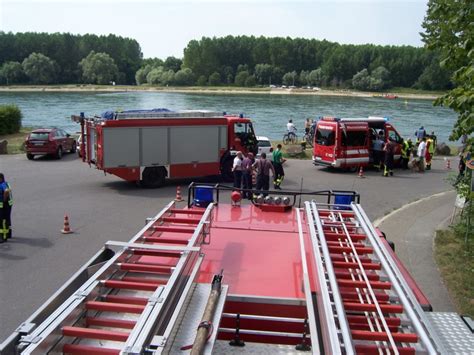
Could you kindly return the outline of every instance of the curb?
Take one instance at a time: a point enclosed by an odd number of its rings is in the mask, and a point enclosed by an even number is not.
[[[449,190],[442,192],[431,195],[420,199],[405,205],[399,208],[380,218],[376,219],[373,223],[374,227],[377,227],[387,219],[400,212],[417,204],[424,202],[433,198],[439,197],[451,192],[456,191],[454,190]]]

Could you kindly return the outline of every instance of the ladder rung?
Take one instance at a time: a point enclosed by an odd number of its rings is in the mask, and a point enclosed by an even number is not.
[[[353,330],[361,330],[370,331],[370,326],[367,324],[361,324],[355,323],[357,324],[350,324],[350,328]],[[392,332],[397,332],[399,329],[399,327],[395,326],[388,325],[389,330]],[[381,325],[380,321],[379,324]]]
[[[358,354],[374,355],[392,353],[391,349],[386,347],[374,345],[358,344],[354,346]],[[415,355],[416,353],[415,348],[409,347],[397,347],[397,350],[400,355]]]
[[[85,320],[87,326],[98,326],[111,327],[129,329],[133,329],[136,323],[136,321],[117,319],[110,318],[96,317],[86,317]]]
[[[113,349],[100,347],[89,346],[77,344],[65,344],[63,347],[63,354],[80,355],[92,354],[103,355],[119,355],[121,350],[117,349]]]
[[[354,269],[358,269],[360,265],[356,262],[337,261],[333,261],[333,267],[336,268],[347,269],[351,268]],[[378,263],[363,262],[361,263],[364,269],[371,270],[381,270],[381,265],[382,264]]]
[[[340,293],[342,298],[345,300],[359,300],[359,296],[357,292],[345,291],[341,291]],[[387,302],[390,300],[390,296],[388,294],[380,292],[374,292],[376,299],[383,302]]]
[[[137,305],[117,303],[108,302],[94,301],[88,301],[84,304],[86,309],[91,309],[101,311],[119,312],[139,314],[142,313],[145,307],[144,305]]]
[[[64,326],[62,329],[63,336],[68,336],[75,337],[93,339],[105,340],[118,341],[124,342],[129,338],[129,333],[123,332],[105,330],[79,327]]]
[[[349,247],[339,246],[334,246],[328,245],[328,248],[330,252],[337,253],[351,253],[353,248]],[[359,254],[369,254],[373,253],[373,249],[369,247],[355,247],[356,252]]]
[[[180,258],[182,254],[183,253],[172,251],[159,251],[155,250],[139,249],[134,249],[133,252],[134,255],[145,256],[170,257],[168,258]]]
[[[158,237],[145,237],[146,242],[156,243],[169,244],[174,244],[187,245],[189,241],[187,240],[174,239]]]
[[[377,332],[358,330],[353,330],[352,335],[353,339],[359,340],[380,341],[388,341],[389,339],[387,332]],[[418,342],[418,336],[413,333],[401,333],[395,332],[397,333],[391,333],[392,338],[396,342],[410,343],[414,343]]]
[[[172,223],[191,224],[195,224],[195,225],[199,224],[200,220],[201,219],[192,218],[188,218],[170,217],[163,217],[161,220],[168,223]]]
[[[331,213],[333,213],[337,215],[341,214],[343,218],[347,218],[354,217],[354,213],[352,212],[346,212],[335,210],[330,210],[318,209],[318,214],[321,216],[326,217]]]
[[[344,308],[349,311],[358,311],[365,312],[363,311],[373,312],[377,311],[376,305],[374,304],[365,304],[353,302],[344,302]],[[402,313],[403,311],[403,306],[399,305],[383,304],[379,304],[380,309],[385,313]]]
[[[335,254],[330,254],[331,259],[334,263],[334,261],[338,261],[345,262],[347,257],[349,259],[350,259],[354,258],[349,255],[343,256],[345,255]],[[359,256],[359,260],[363,263],[372,263],[373,261],[372,259],[366,256]]]
[[[367,284],[363,281],[343,280],[337,280],[338,284],[343,287],[360,288],[367,288]],[[377,289],[391,289],[392,286],[390,282],[375,281],[371,281],[370,284],[372,288]]]
[[[353,274],[354,276],[358,274],[356,271],[352,272],[352,273],[347,270],[342,270],[338,269],[340,270],[335,271],[335,275],[337,278],[344,279],[352,279]],[[366,273],[367,277],[369,280],[378,281],[380,278],[380,276],[372,272],[370,273]]]
[[[148,283],[133,282],[120,280],[107,280],[103,282],[105,286],[110,288],[127,289],[134,290],[155,291],[157,287],[156,285]]]
[[[348,315],[347,318],[350,324],[368,324],[368,319],[366,316],[358,315]],[[401,325],[401,320],[400,318],[392,317],[384,317],[385,322],[389,325],[393,326],[397,326],[397,327]],[[374,321],[374,317],[370,317],[370,321]]]
[[[159,266],[150,264],[132,263],[120,263],[120,270],[139,272],[161,273],[166,274],[170,274],[172,271],[172,267],[168,266]]]
[[[148,301],[148,299],[143,297],[123,296],[113,295],[108,295],[103,298],[107,302],[118,303],[129,304],[142,305],[146,305]]]
[[[347,236],[343,233],[337,233],[325,232],[324,234],[327,240],[331,241],[344,240],[342,241],[347,240]],[[356,241],[361,241],[366,239],[366,236],[362,234],[350,234],[350,236],[351,240]]]
[[[199,215],[203,215],[205,211],[205,209],[199,210],[201,209],[187,209],[189,210],[181,209],[173,209],[173,208],[168,211],[175,214],[182,214]]]
[[[182,233],[190,233],[190,234],[194,233],[195,229],[179,227],[163,226],[153,226],[154,230],[158,232],[163,232]]]
[[[154,279],[143,277],[136,277],[126,276],[121,279],[122,281],[138,283],[143,283],[157,286],[164,285],[167,283],[168,279]]]

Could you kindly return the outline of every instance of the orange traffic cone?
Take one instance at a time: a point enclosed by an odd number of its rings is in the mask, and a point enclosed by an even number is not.
[[[64,219],[64,225],[62,230],[61,228],[61,233],[64,234],[68,234],[73,233],[70,228],[69,223],[69,219],[67,215],[68,214],[65,214]]]
[[[183,199],[181,195],[181,187],[179,186],[177,186],[177,188],[175,200],[176,202],[180,202],[184,200]]]
[[[358,175],[359,178],[365,178],[363,168],[361,165]]]
[[[446,167],[444,167],[448,170],[452,169],[451,168],[450,163],[450,159],[447,159],[446,162]]]

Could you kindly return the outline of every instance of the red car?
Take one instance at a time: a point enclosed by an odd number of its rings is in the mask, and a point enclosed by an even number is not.
[[[26,155],[29,160],[33,160],[35,155],[51,155],[58,159],[62,158],[63,153],[67,151],[72,153],[76,153],[76,140],[72,136],[61,129],[55,128],[51,128],[47,129],[37,129],[33,131],[27,136],[25,144]]]

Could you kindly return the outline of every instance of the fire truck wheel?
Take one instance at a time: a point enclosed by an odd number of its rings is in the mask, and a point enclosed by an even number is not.
[[[166,175],[166,171],[164,167],[149,167],[144,169],[142,176],[142,180],[141,182],[144,187],[153,188],[155,188],[163,186],[165,182]]]
[[[233,181],[233,175],[232,171],[233,159],[231,158],[227,158],[222,164],[221,171],[221,175],[224,181],[228,182]]]

